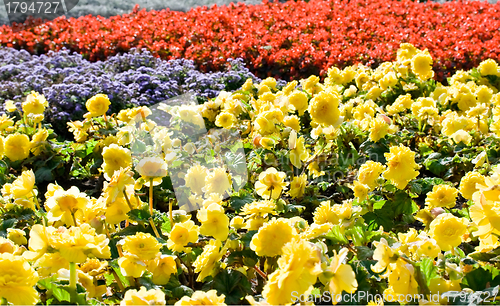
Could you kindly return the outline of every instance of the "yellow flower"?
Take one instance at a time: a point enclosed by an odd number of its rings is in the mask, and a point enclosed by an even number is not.
[[[297,111],[299,116],[302,116],[307,109],[308,107],[308,99],[307,94],[303,92],[298,90],[294,90],[290,95],[288,95],[289,102]]]
[[[292,198],[299,198],[303,197],[305,191],[305,187],[306,187],[308,182],[306,173],[303,173],[302,175],[294,177],[291,183],[290,184],[290,189],[289,193]]]
[[[385,166],[378,162],[372,161],[368,161],[362,165],[359,170],[358,175],[358,181],[362,184],[367,185],[372,191],[376,186],[377,188],[377,180],[380,176],[381,173],[385,170]]]
[[[167,243],[167,247],[171,250],[177,252],[181,252],[185,250],[185,246],[189,243],[194,243],[198,240],[199,230],[198,226],[196,226],[194,222],[190,220],[184,222],[175,224],[169,236]]]
[[[305,147],[305,141],[303,136],[302,136],[296,140],[295,146],[290,152],[290,161],[295,167],[300,168],[302,167],[302,161],[305,161],[308,157],[309,155]]]
[[[161,285],[166,285],[169,281],[171,275],[177,273],[177,269],[175,260],[174,256],[165,255],[161,255],[152,260],[148,264],[148,269],[153,275],[152,280],[154,284]]]
[[[231,190],[232,182],[231,176],[227,172],[226,174],[226,169],[222,168],[217,168],[209,173],[208,174],[205,179],[205,194],[217,193],[222,196]]]
[[[44,253],[41,257],[37,259],[33,265],[37,272],[41,277],[48,277],[56,273],[61,269],[69,269],[69,261],[67,260],[58,253]],[[23,257],[25,257],[27,252],[23,253]]]
[[[301,80],[302,87],[305,91],[311,95],[314,95],[318,93],[322,90],[321,84],[319,82],[319,77],[314,75],[312,75],[306,79]]]
[[[149,260],[153,259],[158,255],[159,251],[162,246],[155,237],[148,233],[139,232],[134,235],[128,236],[124,239],[123,246],[123,250],[130,253],[138,256],[144,260]]]
[[[84,223],[78,227],[72,227],[68,229],[61,227],[54,231],[50,232],[51,236],[49,239],[51,247],[58,250],[62,256],[69,261],[77,263],[82,263],[86,261],[88,255],[99,258],[111,258],[110,246],[108,245],[109,241],[105,234],[96,234],[96,230],[88,224]],[[31,243],[31,234],[30,236],[30,245]]]
[[[45,207],[48,212],[47,217],[48,221],[51,222],[60,221],[68,225],[78,225],[74,222],[83,218],[84,210],[91,204],[90,200],[85,193],[82,193],[75,185],[66,191],[59,189],[55,191],[52,197],[48,198],[45,204]]]
[[[167,176],[167,164],[162,158],[158,157],[148,157],[141,159],[135,168],[136,170],[146,182],[145,185],[150,187],[151,179],[154,186],[161,184],[163,177]]]
[[[376,248],[374,252],[373,259],[378,261],[376,264],[371,266],[372,271],[379,273],[383,272],[387,267],[390,263],[394,263],[397,258],[394,251],[388,244],[385,238],[381,238],[379,243],[376,241],[372,243]]]
[[[422,80],[427,80],[433,77],[434,75],[432,68],[433,61],[431,56],[428,51],[428,50],[423,51],[425,52],[419,52],[414,56],[413,57],[411,61],[411,68],[414,73]]]
[[[402,43],[401,42],[400,47],[397,51],[397,61],[404,63],[412,59],[414,56],[418,51],[419,50],[412,45],[413,44],[407,43]]]
[[[141,286],[140,290],[131,289],[126,292],[124,298],[120,303],[120,306],[137,305],[166,305],[165,295],[161,289],[152,289],[148,290],[143,286]]]
[[[211,236],[217,239],[222,241],[226,239],[229,233],[229,219],[226,215],[222,206],[218,204],[214,203],[209,205],[206,209],[202,209],[198,211],[197,216],[198,219],[202,224],[200,228],[200,234],[207,236]]]
[[[295,296],[310,292],[317,279],[317,275],[322,272],[321,263],[320,252],[315,245],[307,241],[300,239],[295,239],[284,245],[282,251],[283,255],[278,260],[278,269],[268,276],[268,280],[263,290],[262,295],[270,305],[288,305],[292,303]]]
[[[457,144],[461,142],[467,145],[471,142],[472,138],[472,136],[467,132],[463,130],[458,130],[458,131],[454,133],[449,137],[453,139],[456,144],[457,142]]]
[[[105,212],[105,219],[107,223],[112,224],[118,224],[123,221],[128,219],[128,213],[131,210],[129,206],[124,197],[119,197],[121,198],[117,198],[106,207]],[[135,197],[131,197],[130,201],[132,205],[132,208],[135,208],[133,203],[135,203]]]
[[[313,214],[314,218],[313,217],[314,223],[321,225],[321,224],[330,223],[334,225],[336,225],[340,223],[340,218],[337,214],[337,213],[333,208],[330,203],[330,201],[323,201],[320,206],[318,206],[315,210]]]
[[[386,275],[388,276],[389,288],[392,289],[392,296],[396,298],[396,300],[405,300],[406,295],[414,295],[418,294],[418,284],[415,278],[415,274],[414,267],[410,264],[400,258],[394,263],[389,264],[388,271]]]
[[[237,230],[245,227],[246,226],[245,222],[243,218],[239,216],[236,216],[231,220],[230,225],[231,227]]]
[[[273,149],[276,144],[276,141],[273,139],[269,137],[262,137],[259,142],[260,146],[261,146],[266,149],[271,150]]]
[[[102,165],[104,172],[104,177],[109,181],[114,174],[114,172],[119,170],[122,168],[132,167],[132,159],[130,150],[122,147],[115,144],[111,144],[110,146],[104,148],[102,154],[104,162]]]
[[[379,82],[380,88],[383,90],[387,90],[388,88],[393,86],[397,84],[398,82],[398,80],[395,72],[393,71],[388,72],[390,73],[385,74]]]
[[[140,259],[139,256],[132,254],[126,253],[118,259],[118,263],[121,272],[124,276],[128,276],[137,278],[142,276],[145,271],[146,271],[147,267],[143,260]]]
[[[48,103],[45,97],[36,92],[32,91],[26,98],[26,101],[22,103],[22,107],[23,111],[27,114],[42,114],[47,106],[48,106]]]
[[[340,297],[340,294],[344,291],[348,293],[354,293],[357,289],[358,285],[355,274],[351,266],[343,263],[348,255],[348,249],[344,248],[338,253],[334,250],[334,254],[332,260],[330,264],[329,271],[333,274],[332,278],[329,283],[329,287],[330,293],[332,297]],[[334,299],[333,304],[337,304],[340,300]]]
[[[226,129],[231,128],[236,122],[237,124],[237,119],[235,115],[231,113],[225,111],[220,113],[219,113],[216,118],[215,123],[216,126],[226,128]]]
[[[27,244],[27,240],[25,236],[26,235],[25,231],[19,229],[9,228],[7,230],[7,238],[9,239],[18,245],[25,245]]]
[[[193,165],[187,172],[185,178],[186,186],[188,187],[194,192],[201,195],[203,192],[202,190],[205,186],[205,181],[207,174],[208,176],[208,171],[206,167],[199,165]]]
[[[479,190],[476,186],[478,184],[483,185],[485,181],[485,177],[479,173],[475,172],[469,172],[464,176],[462,178],[459,186],[459,190],[461,194],[464,198],[468,200],[472,200],[472,196],[475,192]]]
[[[191,306],[206,305],[213,305],[226,306],[225,301],[225,295],[223,294],[219,296],[216,290],[210,290],[206,292],[202,291],[195,291],[191,297],[184,296],[184,297],[173,305],[178,306],[186,306],[193,305]]]
[[[467,220],[463,218],[458,218],[449,213],[443,213],[438,216],[431,222],[430,227],[429,236],[435,239],[439,246],[443,251],[449,251],[453,248],[459,246],[462,242],[462,237],[466,232],[468,224]]]
[[[89,112],[84,115],[84,118],[91,118],[101,116],[105,114],[108,110],[111,103],[107,95],[103,94],[98,94],[86,101],[86,107],[88,111]]]
[[[10,100],[6,100],[4,104],[4,108],[9,112],[15,112],[17,109],[16,104],[15,106],[14,101]],[[3,117],[6,115],[2,115]]]
[[[286,185],[289,183],[284,182],[286,175],[284,172],[279,172],[273,167],[263,172],[259,175],[258,180],[255,184],[255,188],[258,194],[262,197],[266,199],[271,199],[269,198],[277,199],[279,198],[283,189],[286,189]]]
[[[293,239],[295,235],[294,229],[289,223],[287,219],[279,218],[281,219],[274,219],[263,225],[253,237],[250,244],[250,248],[256,252],[260,256],[264,256],[273,257],[282,254],[282,247]]]
[[[389,130],[389,125],[382,117],[378,116],[378,117],[370,121],[370,132],[369,137],[372,142],[377,142],[388,134]]]
[[[479,64],[478,69],[480,73],[482,76],[493,75],[499,76],[500,74],[499,67],[497,63],[492,59],[487,59]]]
[[[2,253],[0,256],[0,299],[4,298],[8,302],[12,303],[14,305],[35,305],[39,300],[38,292],[34,287],[38,281],[38,275],[25,259],[20,256],[13,255],[8,253]]]
[[[369,186],[362,184],[358,181],[354,181],[353,183],[353,187],[352,187],[354,194],[355,197],[362,201],[366,199],[370,190]]]
[[[241,214],[249,216],[254,217],[258,216],[267,217],[268,214],[276,214],[275,210],[276,206],[274,202],[269,200],[266,200],[262,201],[257,201],[250,203],[244,205],[241,211]]]
[[[293,116],[286,116],[283,121],[284,125],[291,128],[297,132],[300,130],[300,122],[299,118],[295,115],[291,115]]]
[[[419,167],[415,162],[414,158],[415,156],[415,152],[413,152],[408,148],[402,145],[398,146],[392,146],[389,153],[385,153],[384,155],[387,161],[387,165],[388,169],[383,173],[384,178],[389,180],[399,189],[404,189],[408,183],[419,175],[419,171],[415,170]]]
[[[332,125],[336,127],[341,123],[343,119],[340,115],[340,111],[339,106],[341,100],[337,93],[332,92],[323,91],[314,96],[314,97],[311,101],[308,110],[311,116],[312,121],[326,126]]]
[[[0,136],[0,160],[3,157],[4,153],[4,142],[3,137]]]
[[[434,186],[432,191],[428,194],[425,203],[429,208],[441,207],[452,208],[456,205],[456,199],[458,195],[458,190],[450,185],[443,185],[438,185]]]
[[[218,240],[210,240],[210,242],[203,248],[203,252],[196,259],[193,263],[193,265],[195,268],[195,273],[200,273],[197,278],[197,281],[200,282],[208,276],[213,275],[215,271],[215,266],[220,260],[224,254],[225,250],[220,250],[221,246],[221,242]]]
[[[134,173],[128,168],[120,168],[119,170],[115,171],[109,183],[108,182],[104,182],[103,192],[106,196],[107,204],[114,202],[118,198],[123,197],[127,186],[133,186],[135,182],[133,178]]]
[[[484,239],[488,239],[493,234],[496,236],[500,235],[500,203],[498,200],[498,191],[494,189],[490,191],[494,200],[488,199],[488,191],[479,191],[474,193],[473,196],[474,205],[470,206],[470,216],[473,222],[477,225],[478,229],[474,234]]]
[[[35,185],[35,175],[33,171],[31,170],[26,170],[28,171],[23,171],[21,175],[11,184],[10,188],[10,192],[15,198],[19,198],[27,196],[31,197],[33,194],[33,189]]]
[[[12,161],[24,160],[29,157],[31,147],[31,143],[27,135],[21,134],[15,133],[17,134],[11,134],[6,137],[4,144],[4,155]]]
[[[435,259],[441,252],[441,250],[437,243],[434,239],[426,239],[422,241],[421,240],[416,251],[416,253],[420,256],[426,256],[430,258]]]

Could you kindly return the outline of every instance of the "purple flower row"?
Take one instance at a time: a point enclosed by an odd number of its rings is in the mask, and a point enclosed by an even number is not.
[[[85,102],[94,95],[100,93],[107,94],[111,102],[110,112],[116,112],[124,108],[142,105],[152,105],[189,91],[196,93],[200,101],[215,97],[222,90],[236,90],[249,78],[259,81],[244,65],[241,59],[228,59],[226,71],[202,73],[198,70],[192,61],[182,59],[166,61],[153,57],[149,51],[133,49],[128,53],[111,57],[103,62],[90,62],[84,59],[78,54],[71,54],[66,50],[59,52],[50,52],[46,55],[31,55],[27,51],[8,48],[0,48],[0,113],[3,113],[3,103],[9,99],[21,103],[32,90],[43,93],[50,105],[46,113],[46,120],[52,124],[56,131],[65,132],[68,120],[79,120],[86,111]]]

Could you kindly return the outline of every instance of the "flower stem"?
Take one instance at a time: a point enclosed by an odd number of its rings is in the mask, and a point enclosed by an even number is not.
[[[173,217],[173,202],[171,198],[169,201],[169,219],[171,228],[173,228],[174,224]]]
[[[70,268],[70,282],[69,286],[70,292],[70,303],[72,304],[76,304],[77,295],[76,288],[76,280],[77,278],[76,265],[74,262],[70,262],[69,266]]]
[[[125,288],[119,277],[113,267],[111,270],[111,271],[121,291],[124,292],[125,290]]]
[[[152,228],[154,232],[156,237],[159,238],[161,238],[153,221],[153,219],[151,216],[149,219],[149,223]]]
[[[125,198],[128,205],[131,211],[132,209],[133,211],[133,206],[132,206],[127,194],[126,193],[125,189],[124,188],[123,193]]]
[[[149,207],[151,216],[153,216],[153,178],[151,178],[150,181],[149,199]]]

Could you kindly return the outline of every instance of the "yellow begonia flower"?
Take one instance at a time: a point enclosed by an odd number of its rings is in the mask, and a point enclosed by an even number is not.
[[[195,291],[191,297],[183,296],[179,301],[174,304],[176,306],[188,306],[193,305],[191,306],[206,305],[213,305],[226,306],[225,299],[225,294],[217,295],[217,290],[210,290],[206,292],[204,291]]]
[[[207,236],[211,236],[217,239],[222,241],[226,239],[229,233],[229,219],[226,215],[223,207],[218,204],[214,203],[209,205],[206,209],[202,209],[198,211],[197,216],[198,219],[202,224],[200,228],[200,234]]]
[[[278,269],[268,276],[268,280],[262,292],[263,296],[270,305],[288,305],[292,303],[294,298],[303,294],[310,292],[317,279],[317,275],[322,272],[321,265],[320,252],[315,245],[305,240],[299,239],[295,239],[284,245],[282,251],[282,255],[278,260]]]
[[[221,242],[218,240],[210,240],[210,242],[203,248],[203,252],[196,259],[193,263],[193,265],[195,268],[195,272],[199,274],[196,281],[203,281],[208,275],[213,275],[216,263],[220,261],[225,252],[225,249],[220,250],[221,246]]]
[[[295,231],[288,221],[289,220],[281,218],[279,219],[275,219],[265,223],[253,237],[250,244],[250,248],[256,252],[260,256],[264,256],[273,257],[282,254],[282,247],[293,239],[296,235]]]
[[[203,194],[203,188],[205,187],[205,183],[206,177],[208,174],[208,170],[206,167],[199,165],[193,165],[187,172],[185,178],[186,186],[190,188],[192,192],[196,193],[200,195]]]
[[[336,92],[331,92],[323,91],[315,95],[313,99],[312,99],[308,109],[312,120],[316,123],[321,124],[325,126],[334,126],[336,127],[341,124],[343,119],[340,115],[340,111],[339,106],[341,100],[339,96]]]
[[[35,186],[35,173],[31,170],[26,170],[28,171],[23,171],[21,175],[10,185],[10,193],[15,197],[13,198],[29,197],[33,196],[33,189]]]
[[[385,169],[385,166],[378,162],[372,161],[368,161],[362,165],[359,170],[358,175],[358,181],[362,184],[369,186],[372,191],[377,185],[377,181]]]
[[[224,196],[231,190],[232,180],[231,176],[227,173],[225,168],[217,168],[212,171],[208,173],[208,174],[205,178],[205,186],[204,190],[207,195],[214,193]]]
[[[343,291],[353,294],[357,289],[358,285],[355,274],[351,266],[344,263],[348,253],[348,249],[344,248],[337,254],[334,249],[334,254],[331,262],[329,268],[329,272],[333,274],[332,278],[329,283],[330,294],[333,298],[332,303],[336,304],[340,301],[336,298],[340,296]]]
[[[123,299],[120,303],[120,306],[143,305],[166,305],[165,295],[161,289],[153,289],[147,290],[143,285],[138,292],[136,289],[130,289],[126,291]]]
[[[101,116],[105,114],[108,110],[111,103],[107,95],[103,94],[97,94],[89,99],[86,103],[86,106],[88,113],[84,114],[84,118],[91,118]]]
[[[162,246],[155,237],[148,233],[139,232],[134,235],[126,236],[123,242],[123,251],[139,256],[143,260],[149,260],[154,259],[158,254],[159,256],[159,251]]]
[[[464,176],[462,178],[459,186],[459,190],[461,194],[464,198],[468,200],[472,200],[472,197],[475,192],[479,190],[477,187],[477,184],[483,185],[485,181],[485,177],[479,173],[475,172],[469,172]]]
[[[237,123],[238,120],[234,114],[224,111],[217,115],[215,122],[215,125],[219,127],[225,128],[227,129],[233,127],[235,123]]]
[[[452,186],[446,185],[437,185],[433,187],[431,192],[427,194],[426,201],[425,199],[425,204],[430,208],[440,207],[453,208],[456,203],[456,199],[458,195],[458,190]]]
[[[272,167],[263,172],[259,175],[258,180],[255,184],[255,188],[258,194],[262,197],[266,199],[271,199],[269,198],[277,199],[280,197],[281,193],[286,187],[289,184],[283,181],[287,175],[283,172],[279,172],[274,168]]]
[[[26,98],[26,101],[22,103],[22,108],[24,113],[29,114],[42,114],[45,110],[45,109],[48,105],[48,103],[45,97],[36,92],[32,91]]]
[[[153,275],[152,280],[154,284],[161,285],[166,285],[169,281],[171,275],[177,273],[177,268],[174,256],[164,255],[160,255],[153,260],[149,261],[148,265],[148,269]]]
[[[38,275],[25,259],[20,256],[7,253],[0,253],[0,299],[4,298],[8,302],[14,305],[35,305],[39,300],[39,296],[37,291],[34,287],[38,281]]]
[[[431,222],[430,227],[429,236],[436,240],[440,248],[444,251],[449,251],[453,248],[457,247],[461,244],[463,240],[462,236],[466,233],[468,222],[465,218],[458,218],[449,213],[443,213],[438,216]]]
[[[384,154],[387,161],[387,170],[383,174],[384,178],[389,180],[399,189],[404,189],[409,182],[413,179],[417,177],[419,173],[416,169],[420,168],[415,162],[415,152],[413,152],[408,148],[402,145],[398,146],[399,147],[394,146],[390,148],[390,152]]]
[[[189,243],[195,243],[198,239],[199,232],[199,228],[193,221],[189,220],[184,222],[175,224],[169,236],[167,243],[167,247],[171,250],[177,252],[181,252],[185,250],[185,246]]]
[[[289,193],[292,198],[300,198],[304,196],[305,188],[308,184],[307,175],[308,174],[304,173],[299,176],[294,177],[291,183],[290,184],[290,189]]]
[[[109,181],[114,174],[114,172],[119,170],[122,168],[127,168],[132,166],[132,162],[131,151],[116,144],[112,144],[109,146],[104,148],[102,154],[104,162],[103,161],[102,167],[104,171],[104,177]]]
[[[141,159],[135,168],[136,170],[146,182],[144,186],[150,186],[151,180],[154,186],[161,184],[163,177],[167,176],[167,163],[162,158],[158,157],[147,157],[142,159]]]
[[[31,143],[27,135],[21,134],[15,133],[17,134],[11,134],[6,137],[4,144],[4,155],[14,162],[14,161],[23,160],[29,157],[31,147]]]
[[[302,162],[306,160],[309,156],[309,155],[305,146],[305,140],[303,136],[302,136],[297,139],[295,146],[290,152],[290,161],[295,167],[300,168],[302,167]]]

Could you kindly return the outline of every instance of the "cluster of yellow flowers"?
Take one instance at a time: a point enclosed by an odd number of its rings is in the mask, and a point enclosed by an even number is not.
[[[102,93],[87,100],[84,120],[67,123],[75,141],[73,147],[93,146],[86,158],[71,156],[68,168],[75,169],[83,159],[96,164],[86,177],[99,178],[102,185],[97,191],[85,190],[85,185],[71,186],[62,180],[41,187],[36,159],[55,142],[48,127],[41,127],[47,102],[41,94],[32,92],[18,110],[11,100],[4,107],[11,114],[0,116],[0,156],[12,175],[1,172],[0,215],[5,216],[33,210],[33,219],[26,218],[0,233],[0,302],[31,305],[41,301],[39,292],[51,293],[46,284],[69,282],[70,302],[77,302],[77,283],[86,289],[86,298],[124,305],[163,304],[190,305],[225,305],[233,289],[224,291],[218,281],[224,270],[248,279],[248,290],[241,290],[230,301],[287,305],[294,303],[297,296],[330,293],[334,304],[342,302],[342,293],[354,293],[368,283],[383,280],[379,288],[386,301],[409,303],[405,298],[423,293],[421,303],[429,303],[432,295],[462,289],[466,276],[473,268],[462,259],[470,255],[493,252],[499,247],[500,190],[500,168],[490,165],[496,155],[484,147],[500,145],[500,120],[499,66],[490,59],[471,72],[457,71],[446,86],[434,83],[431,55],[408,44],[402,44],[395,61],[382,64],[376,70],[361,65],[330,69],[323,83],[318,76],[281,85],[270,77],[257,84],[248,79],[239,91],[219,93],[218,97],[200,105],[160,106],[153,112],[149,107],[135,107],[107,116],[111,101]],[[173,290],[181,285],[198,289],[204,283],[213,290],[192,292],[191,296],[174,296]],[[242,146],[236,148],[221,131],[237,130]],[[237,173],[237,148],[246,152],[245,170]],[[421,262],[432,263],[441,273],[423,273]],[[165,127],[153,119],[167,113],[171,126]],[[467,255],[459,246],[470,243]],[[260,294],[265,301],[254,300]]]

